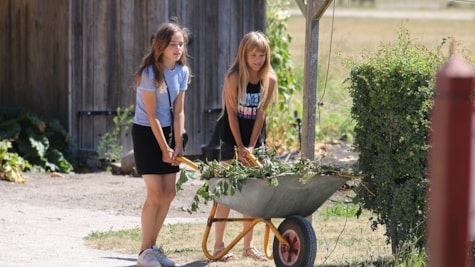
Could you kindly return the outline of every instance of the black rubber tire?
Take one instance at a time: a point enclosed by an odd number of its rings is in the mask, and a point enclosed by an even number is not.
[[[288,249],[274,236],[273,249],[274,264],[278,267],[313,267],[316,257],[317,248],[316,235],[310,222],[305,218],[301,216],[292,216],[287,218],[279,225],[278,230],[284,239],[290,244],[290,248]]]

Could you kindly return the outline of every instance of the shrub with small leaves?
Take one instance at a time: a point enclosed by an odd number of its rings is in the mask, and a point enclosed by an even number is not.
[[[354,145],[359,154],[359,168],[365,175],[359,188],[355,199],[361,206],[375,213],[376,217],[372,218],[372,228],[385,224],[388,242],[391,242],[393,253],[397,253],[407,242],[418,240],[417,247],[423,248],[425,241],[425,234],[427,171],[427,157],[429,146],[430,119],[429,115],[432,105],[433,88],[435,73],[442,63],[441,47],[445,44],[445,39],[435,51],[431,51],[424,46],[413,43],[407,30],[401,29],[396,44],[381,45],[380,50],[373,54],[369,53],[363,56],[363,62],[353,62],[348,80],[350,93],[353,99],[352,116],[356,123]]]

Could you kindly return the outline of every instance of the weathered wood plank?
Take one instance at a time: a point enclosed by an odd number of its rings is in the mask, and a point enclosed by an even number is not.
[[[186,127],[191,137],[186,153],[190,155],[202,154],[201,146],[207,142],[214,126],[217,113],[207,113],[207,109],[221,109],[221,95],[224,75],[235,55],[241,38],[248,31],[258,29],[265,31],[265,1],[203,0],[199,1],[177,0],[144,1],[140,0],[46,0],[40,1],[18,0],[0,0],[0,30],[6,34],[0,35],[0,106],[12,106],[23,105],[30,110],[41,115],[57,117],[69,131],[78,150],[94,152],[102,135],[113,128],[112,115],[78,115],[86,111],[115,111],[117,107],[125,108],[135,103],[135,92],[131,88],[133,76],[143,56],[150,48],[150,36],[155,33],[159,25],[173,16],[179,17],[179,22],[190,29],[194,37],[193,42],[189,47],[189,61],[194,77],[186,97]],[[124,150],[131,148],[130,132],[123,141]]]

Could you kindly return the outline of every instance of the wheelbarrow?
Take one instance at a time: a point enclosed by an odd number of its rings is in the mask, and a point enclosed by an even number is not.
[[[268,179],[248,178],[243,185],[242,190],[237,192],[233,195],[223,195],[214,199],[202,241],[202,248],[205,255],[208,259],[217,260],[221,258],[227,253],[258,223],[265,223],[264,242],[264,254],[269,259],[273,259],[276,266],[291,266],[296,267],[313,266],[316,257],[317,245],[315,232],[310,222],[305,218],[313,213],[332,195],[350,179],[335,175],[315,175],[307,180],[305,184],[300,181],[300,177],[294,174],[283,174],[278,176],[278,186],[269,185]],[[219,253],[215,255],[210,254],[207,246],[209,234],[213,223],[218,222],[243,222],[250,221],[249,226],[240,233]],[[250,216],[250,218],[215,218],[217,204],[225,205],[236,211]],[[226,178],[211,178],[208,182],[211,189],[220,181],[225,181]],[[274,234],[272,254],[269,252],[270,231]],[[277,228],[271,220],[277,218],[284,219]]]

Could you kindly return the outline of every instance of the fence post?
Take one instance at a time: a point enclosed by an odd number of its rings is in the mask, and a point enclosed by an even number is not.
[[[473,91],[475,83],[475,74],[472,68],[461,59],[454,56],[437,72],[436,78],[434,104],[431,116],[432,124],[432,130],[430,140],[431,148],[429,154],[429,186],[428,197],[429,211],[427,220],[428,226],[428,266],[432,267],[459,266],[471,266],[471,252],[469,248],[469,230],[470,174],[473,104]]]

